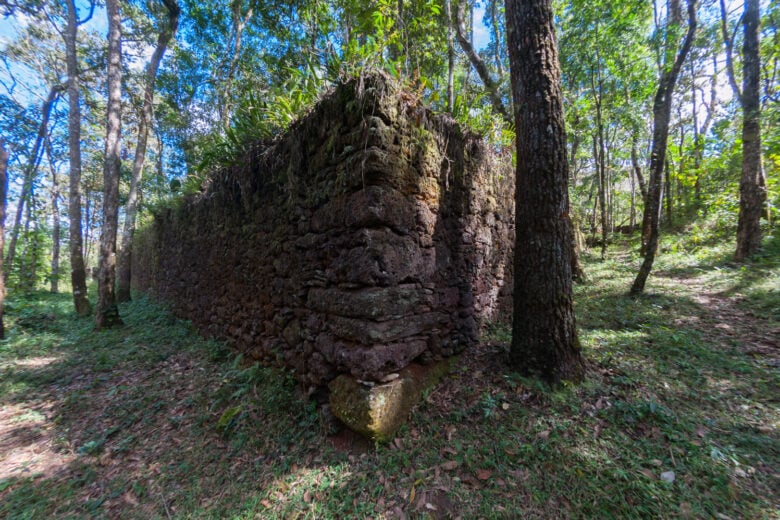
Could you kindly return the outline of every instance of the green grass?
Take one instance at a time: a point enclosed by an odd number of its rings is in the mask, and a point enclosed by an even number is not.
[[[121,308],[125,327],[94,333],[91,320],[73,317],[69,295],[10,296],[6,309],[8,338],[0,343],[0,446],[5,455],[31,447],[27,472],[0,463],[0,518],[396,518],[399,511],[413,518],[485,518],[566,517],[582,518],[671,517],[771,518],[780,515],[778,468],[780,464],[780,381],[777,345],[780,275],[777,240],[769,237],[765,255],[745,267],[730,263],[731,243],[694,241],[675,235],[666,239],[646,295],[634,299],[626,293],[640,260],[625,243],[613,247],[605,263],[585,257],[590,282],[576,286],[578,326],[589,368],[585,384],[552,389],[512,373],[505,365],[509,337],[506,329],[494,328],[485,344],[466,353],[460,365],[426,396],[392,444],[374,445],[344,434],[332,437],[316,406],[301,396],[288,374],[246,363],[218,342],[205,340],[163,309],[142,297]],[[660,477],[674,471],[673,483]]]

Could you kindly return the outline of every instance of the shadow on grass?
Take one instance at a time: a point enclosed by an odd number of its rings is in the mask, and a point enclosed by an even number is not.
[[[39,476],[14,473],[0,480],[0,516],[15,518],[104,517],[141,518],[193,517],[268,518],[446,518],[587,517],[770,516],[776,502],[774,468],[780,465],[777,431],[763,429],[777,421],[776,376],[723,337],[710,344],[705,309],[686,293],[658,294],[635,299],[625,296],[628,266],[608,263],[592,285],[578,287],[577,303],[584,347],[592,366],[585,385],[552,391],[508,372],[502,364],[505,345],[482,346],[464,354],[462,365],[426,396],[394,443],[375,447],[344,436],[332,438],[313,405],[301,397],[287,374],[238,362],[218,343],[201,340],[185,324],[143,298],[121,308],[126,327],[94,334],[91,320],[73,320],[68,297],[43,295],[10,305],[10,338],[0,345],[3,375],[0,402],[9,412],[9,432],[0,441],[6,460],[11,446],[18,452],[49,453],[52,467],[30,466]],[[45,326],[18,324],[22,316],[55,315]],[[661,481],[660,474],[674,471],[675,482]]]

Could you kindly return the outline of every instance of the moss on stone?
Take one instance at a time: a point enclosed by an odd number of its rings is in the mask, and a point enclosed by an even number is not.
[[[329,384],[329,399],[332,413],[351,429],[371,439],[381,442],[391,440],[399,428],[403,425],[412,409],[420,400],[425,390],[436,385],[443,375],[448,372],[455,358],[448,359],[427,365],[412,364],[399,372],[399,377],[387,383],[377,384],[369,384],[358,381],[355,377],[345,374],[340,375]]]

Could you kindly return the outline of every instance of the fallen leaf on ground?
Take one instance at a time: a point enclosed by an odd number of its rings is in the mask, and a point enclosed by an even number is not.
[[[655,478],[655,473],[651,470],[646,468],[639,471],[647,477],[653,479]]]
[[[450,471],[455,470],[458,466],[458,462],[456,461],[450,461],[443,463],[440,465],[441,469],[445,470],[446,471]]]
[[[486,480],[490,478],[492,474],[492,470],[482,469],[478,469],[476,473],[477,479],[482,480]]]

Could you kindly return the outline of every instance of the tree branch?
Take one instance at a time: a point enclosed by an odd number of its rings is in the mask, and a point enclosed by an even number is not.
[[[464,2],[460,2],[455,10],[456,20],[455,26],[458,40],[461,47],[478,74],[484,85],[492,104],[494,111],[501,115],[505,122],[510,125],[514,124],[513,118],[502,101],[497,85],[492,78],[487,67],[482,59],[474,49],[466,34],[463,8]]]
[[[721,26],[725,49],[727,77],[735,95],[742,105],[742,93],[737,83],[733,65],[733,40],[729,33],[727,20],[728,16],[724,0],[719,0],[721,15]]]

